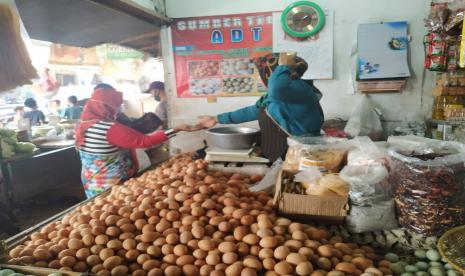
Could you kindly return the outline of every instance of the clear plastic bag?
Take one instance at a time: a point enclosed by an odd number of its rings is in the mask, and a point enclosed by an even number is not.
[[[428,236],[436,236],[453,227],[465,223],[465,145],[453,142],[435,142],[412,147],[397,147],[388,149],[392,160],[390,181],[394,187],[394,191],[399,222],[403,227]]]
[[[286,156],[285,162],[283,166],[284,170],[296,172],[297,171],[301,171],[313,167],[318,167],[321,171],[328,172],[339,172],[341,166],[346,157],[347,153],[352,146],[346,139],[327,137],[293,137],[288,139],[288,143],[289,147]]]
[[[380,201],[369,206],[358,206],[352,205],[348,216],[346,220],[346,224],[349,231],[356,233],[370,232],[375,231],[382,231],[394,229],[398,228],[397,221],[395,215],[395,207],[394,200],[389,200],[387,201]]]
[[[349,194],[352,204],[360,206],[365,206],[370,205],[381,200],[387,200],[392,199],[392,194],[391,187],[388,181],[389,177],[387,169],[381,165],[374,165],[366,166],[361,165],[357,166],[347,166],[341,171],[340,176],[343,180],[349,184]]]
[[[281,158],[278,158],[272,165],[270,169],[265,175],[261,181],[254,185],[249,188],[252,192],[264,191],[271,192],[274,188],[276,184],[278,177],[279,173],[281,170],[283,162]]]
[[[371,101],[367,96],[362,96],[359,102],[354,109],[348,121],[344,131],[352,137],[361,136],[369,136],[372,140],[377,141],[381,139],[383,133],[383,129],[380,118]]]
[[[355,148],[348,153],[347,162],[349,166],[353,165],[357,166],[362,165],[382,165],[388,167],[389,163],[389,158],[387,153],[385,150],[381,150],[370,138],[365,136],[366,137],[357,137],[350,141]]]

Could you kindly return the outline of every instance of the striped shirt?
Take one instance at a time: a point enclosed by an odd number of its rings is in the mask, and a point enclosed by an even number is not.
[[[118,123],[113,122],[99,121],[87,129],[84,135],[84,142],[79,149],[86,153],[104,155],[112,155],[118,153],[123,149],[140,148],[147,148],[160,143],[176,135],[174,129],[169,129],[163,132],[155,133],[151,135],[146,135]]]
[[[84,144],[79,149],[85,152],[95,154],[109,155],[114,154],[120,151],[120,148],[109,143],[107,137],[107,133],[109,129],[113,126],[114,122],[99,121],[87,129],[84,136]]]

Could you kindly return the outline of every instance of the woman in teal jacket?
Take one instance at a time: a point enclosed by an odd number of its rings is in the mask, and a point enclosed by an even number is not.
[[[293,55],[280,54],[279,59],[276,54],[270,54],[257,60],[256,64],[262,79],[269,92],[263,96],[253,105],[235,111],[220,114],[215,117],[202,116],[200,122],[204,127],[212,127],[218,123],[223,124],[236,124],[258,120],[262,134],[261,145],[264,156],[272,161],[284,155],[287,149],[287,136],[319,136],[324,118],[323,112],[319,102],[322,93],[315,87],[311,81],[300,79],[309,66],[304,60]]]

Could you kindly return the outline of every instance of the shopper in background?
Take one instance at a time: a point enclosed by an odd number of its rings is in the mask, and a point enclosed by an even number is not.
[[[14,119],[13,117],[13,122],[16,127],[18,127],[20,120],[24,118],[24,115],[25,111],[23,106],[18,106],[14,108],[15,114]]]
[[[117,116],[123,103],[123,98],[122,93],[117,91],[109,85],[99,85],[94,91],[91,97],[85,106],[82,114],[81,121],[76,130],[76,145],[80,154],[82,166],[82,172],[81,176],[85,191],[88,198],[92,197],[102,192],[110,187],[123,181],[134,175],[137,171],[138,164],[135,154],[135,149],[140,148],[147,148],[161,143],[167,140],[178,132],[183,130],[190,131],[189,126],[181,126],[164,131],[158,131],[150,135],[146,135],[122,124],[117,121]]]
[[[236,124],[258,120],[261,131],[261,146],[264,156],[273,161],[284,156],[287,149],[287,136],[319,136],[324,117],[319,101],[322,95],[320,91],[313,85],[313,81],[300,79],[308,68],[307,63],[301,58],[285,53],[280,54],[272,54],[259,58],[255,62],[263,83],[267,86],[268,92],[264,95],[253,105],[231,112],[223,113],[216,116],[201,116],[200,122],[204,127],[209,128],[217,124]]]
[[[82,108],[82,107],[78,105],[78,100],[76,96],[71,96],[69,97],[68,98],[68,107],[64,110],[63,111],[61,115],[62,118],[70,120],[78,120],[81,118]]]
[[[62,112],[61,105],[61,104],[60,100],[50,100],[49,103],[47,115],[49,115],[60,116]]]
[[[166,128],[168,123],[167,108],[167,97],[166,95],[164,83],[159,81],[155,81],[150,84],[149,89],[145,92],[151,93],[156,101],[159,102],[159,103],[155,111],[155,114],[162,120],[163,124],[162,123],[163,128]]]
[[[26,112],[24,113],[23,117],[29,119],[31,122],[31,126],[35,126],[40,125],[45,123],[45,117],[42,111],[38,110],[37,102],[32,98],[29,98],[25,100],[24,104],[26,108]]]

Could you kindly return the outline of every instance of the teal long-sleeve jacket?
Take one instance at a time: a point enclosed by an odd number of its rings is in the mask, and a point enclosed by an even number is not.
[[[257,120],[259,111],[261,106],[265,106],[269,115],[285,130],[292,136],[312,135],[316,136],[320,135],[320,132],[323,121],[323,115],[321,107],[319,103],[319,96],[312,86],[308,84],[305,80],[292,80],[289,67],[285,66],[278,66],[268,80],[268,93],[261,98],[256,104],[231,112],[223,113],[218,115],[218,122],[222,124],[235,124]]]

